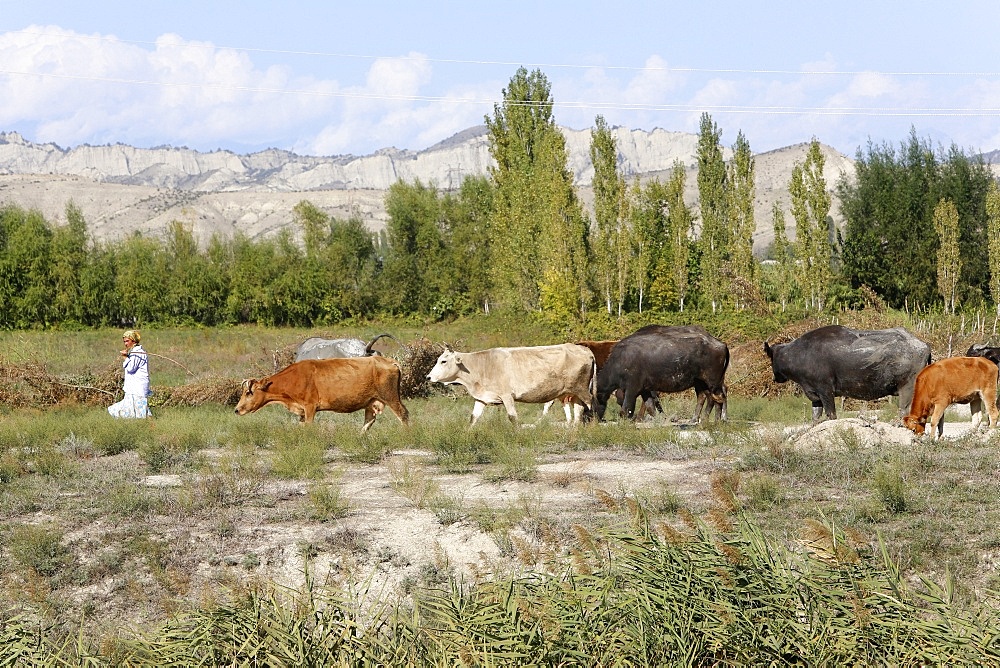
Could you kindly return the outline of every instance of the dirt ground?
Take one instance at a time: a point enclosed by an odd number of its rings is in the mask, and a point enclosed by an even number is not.
[[[408,583],[427,582],[435,573],[456,575],[468,581],[494,570],[525,568],[524,554],[517,555],[469,517],[471,509],[523,508],[525,516],[557,518],[561,526],[592,525],[610,512],[601,498],[646,490],[669,489],[694,513],[708,508],[713,473],[732,462],[691,455],[690,449],[676,456],[649,457],[610,451],[588,451],[550,457],[538,465],[534,481],[489,482],[477,474],[441,475],[421,465],[432,453],[415,450],[396,452],[380,464],[338,468],[340,492],[350,505],[346,517],[328,522],[302,521],[300,508],[307,496],[309,482],[271,482],[265,494],[274,501],[261,507],[240,507],[233,528],[220,538],[217,519],[205,526],[183,524],[166,529],[168,540],[188,555],[190,570],[185,589],[197,592],[200,583],[236,582],[255,578],[299,589],[308,573],[316,582],[336,584],[364,599],[383,600],[405,594]],[[838,447],[846,430],[862,445],[886,440],[907,445],[915,440],[909,430],[860,416],[784,430],[784,437],[797,448]],[[401,469],[425,473],[437,496],[451,497],[463,510],[456,521],[444,524],[426,500],[420,501],[398,490],[394,482]],[[151,487],[190,485],[180,476],[149,476],[142,482]],[[971,423],[953,419],[946,423],[946,438],[955,439],[971,429]],[[681,431],[683,439],[705,438],[704,431]],[[520,528],[510,531],[528,544],[534,539]]]

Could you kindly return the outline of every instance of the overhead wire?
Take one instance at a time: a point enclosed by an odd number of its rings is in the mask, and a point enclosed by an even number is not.
[[[175,46],[186,49],[232,50],[258,53],[330,58],[416,60],[423,62],[472,65],[525,66],[542,68],[593,69],[624,71],[658,71],[679,73],[813,76],[856,76],[867,75],[893,77],[941,76],[954,77],[997,77],[1000,72],[980,72],[797,70],[758,68],[708,68],[665,66],[631,66],[596,64],[534,63],[529,65],[510,61],[432,58],[421,56],[379,56],[362,54],[224,46],[189,41]],[[1000,115],[1000,107],[842,107],[781,105],[749,105],[638,103],[612,101],[561,100],[555,106],[567,109],[582,109],[663,112],[705,112],[766,115],[828,115],[883,117],[895,116],[918,117],[991,117]],[[494,98],[378,93],[371,93],[354,90],[322,90],[298,88],[281,88],[195,82],[183,82],[16,70],[0,68],[1,75],[65,79],[115,84],[230,91],[243,93],[281,95],[300,95],[333,98],[456,104],[491,105],[500,102]],[[161,42],[121,39],[113,36],[70,34],[23,30],[16,30],[5,33],[43,37],[80,39],[163,47]],[[509,101],[504,104],[533,104]]]

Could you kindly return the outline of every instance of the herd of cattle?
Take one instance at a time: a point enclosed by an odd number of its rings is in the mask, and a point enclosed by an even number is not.
[[[586,341],[543,346],[494,348],[473,352],[443,351],[426,377],[430,382],[462,385],[474,400],[471,421],[474,425],[488,405],[502,405],[511,421],[517,423],[516,403],[563,403],[567,422],[579,423],[592,415],[603,421],[611,395],[616,396],[622,418],[638,419],[645,413],[661,411],[658,395],[694,389],[697,401],[692,422],[727,416],[728,389],[724,379],[731,359],[728,346],[699,326],[646,326],[618,341]],[[946,358],[932,364],[930,346],[902,328],[863,331],[832,324],[815,329],[786,344],[764,345],[776,383],[795,382],[812,403],[814,423],[822,418],[836,419],[835,397],[869,400],[898,395],[903,424],[919,436],[929,423],[932,436],[943,434],[943,410],[955,403],[969,404],[977,427],[986,408],[991,428],[998,422],[997,389],[1000,349],[975,344],[963,357]],[[362,431],[367,431],[387,405],[403,424],[408,424],[408,412],[400,399],[400,365],[374,351],[373,344],[389,334],[380,334],[367,343],[357,339],[309,339],[300,346],[291,365],[265,378],[245,380],[235,412],[241,416],[278,402],[305,422],[312,422],[317,411],[366,412]],[[637,413],[636,399],[643,400]]]

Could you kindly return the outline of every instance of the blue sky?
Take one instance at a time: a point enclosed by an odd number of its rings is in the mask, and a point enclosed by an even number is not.
[[[591,127],[598,113],[611,124],[637,129],[697,132],[700,113],[709,111],[730,146],[741,129],[756,153],[816,138],[851,156],[869,141],[898,145],[914,127],[921,138],[974,151],[1000,149],[1000,2],[768,1],[551,2],[333,1],[237,2],[0,0],[0,131],[17,131],[32,141],[71,146],[120,142],[142,147],[166,145],[244,153],[274,147],[311,155],[366,154],[384,147],[420,150],[484,120],[519,65],[541,69],[551,83],[557,123],[576,129]]]

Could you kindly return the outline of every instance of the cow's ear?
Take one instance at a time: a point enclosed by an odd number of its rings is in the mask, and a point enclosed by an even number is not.
[[[768,357],[773,359],[773,350],[765,340],[763,347],[764,350]]]
[[[259,389],[263,391],[265,391],[271,386],[272,382],[269,378],[259,383]]]

